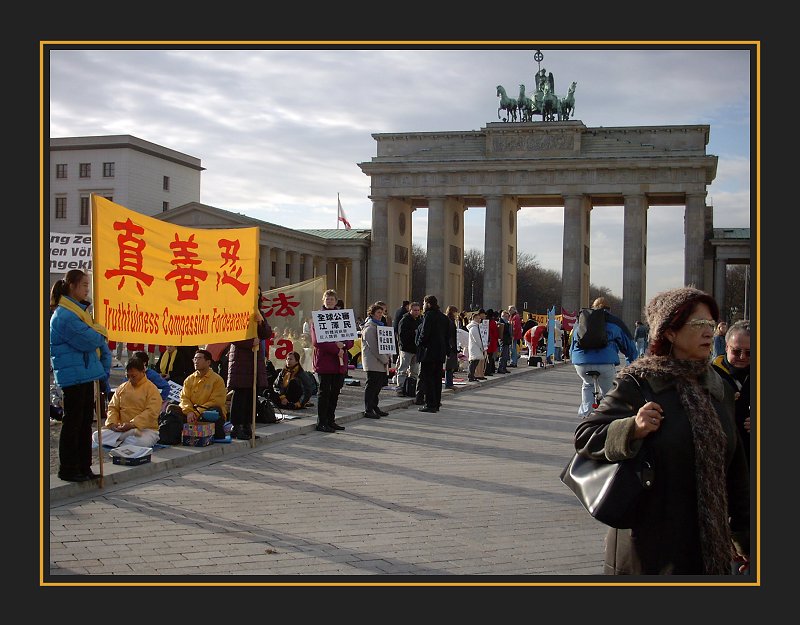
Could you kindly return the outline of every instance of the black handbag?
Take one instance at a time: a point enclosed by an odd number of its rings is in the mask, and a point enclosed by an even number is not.
[[[575,453],[560,475],[560,479],[577,497],[581,504],[593,518],[611,527],[622,529],[631,527],[636,518],[638,504],[642,494],[653,486],[655,478],[655,468],[649,453],[649,444],[646,438],[636,457],[618,462],[610,462],[586,458]],[[646,402],[651,400],[645,388],[639,384]]]

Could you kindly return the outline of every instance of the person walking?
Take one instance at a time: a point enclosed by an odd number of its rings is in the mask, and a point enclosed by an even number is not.
[[[420,379],[424,390],[425,404],[419,408],[419,412],[438,412],[441,405],[442,381],[442,370],[448,351],[448,344],[449,322],[447,317],[440,309],[437,298],[430,293],[423,299],[423,309],[422,322],[418,328],[416,337],[417,357],[420,363]]]
[[[647,320],[650,327],[650,353],[624,368],[593,413],[581,421],[575,431],[575,451],[582,456],[619,462],[645,452],[653,464],[655,475],[652,486],[641,495],[631,529],[609,528],[605,543],[605,573],[611,575],[730,575],[731,554],[735,552],[746,564],[749,557],[750,496],[747,463],[733,415],[733,390],[713,371],[708,356],[719,310],[713,296],[688,286],[659,293],[647,305]]]
[[[378,328],[385,325],[382,319],[384,312],[384,308],[376,302],[367,309],[367,318],[362,329],[362,364],[367,376],[364,395],[364,401],[365,409],[363,413],[363,417],[376,419],[389,414],[379,408],[379,394],[381,389],[388,384],[388,369],[390,362],[390,354],[383,354],[379,352]]]
[[[725,337],[725,353],[713,358],[712,365],[714,369],[720,376],[733,389],[735,400],[735,418],[737,427],[743,443],[745,453],[749,467],[750,451],[750,431],[751,427],[750,416],[750,325],[749,321],[743,320],[734,323],[728,328]]]
[[[99,382],[102,390],[108,392],[108,383],[113,357],[107,342],[107,332],[102,325],[95,323],[88,309],[91,303],[88,299],[90,285],[89,276],[81,270],[73,269],[66,273],[65,277],[56,281],[51,290],[49,303],[51,314],[49,332],[50,359],[55,381],[63,393],[63,410],[62,425],[59,440],[59,462],[58,477],[64,481],[81,482],[100,477],[91,470],[92,460],[92,424],[95,408],[95,382]]]
[[[230,345],[228,350],[227,381],[226,388],[233,393],[230,404],[231,437],[238,440],[248,440],[252,439],[253,405],[253,388],[255,383],[257,395],[261,395],[270,388],[266,362],[265,341],[272,337],[272,328],[260,312],[256,310],[256,337],[234,341]],[[254,363],[256,367],[254,380]]]
[[[637,357],[641,357],[646,354],[648,339],[648,328],[639,320],[635,321],[634,339],[637,349]]]
[[[319,378],[319,388],[317,404],[317,420],[316,431],[332,433],[346,428],[335,422],[335,414],[339,395],[344,384],[348,362],[347,351],[353,347],[353,340],[322,342],[318,342],[315,328],[312,323],[311,330],[311,337],[313,348],[313,367]],[[323,293],[321,310],[334,310],[339,308],[337,304],[338,298],[335,290],[329,289]]]
[[[605,325],[608,342],[606,346],[601,348],[587,349],[581,348],[577,334],[573,331],[570,353],[570,361],[575,367],[576,372],[582,383],[581,390],[581,401],[578,411],[578,416],[585,417],[590,413],[594,399],[594,378],[588,375],[587,371],[596,371],[600,374],[597,381],[602,393],[606,393],[611,389],[616,373],[616,367],[620,364],[619,355],[620,350],[626,356],[628,365],[637,359],[638,353],[635,342],[622,321],[609,312],[610,308],[603,297],[597,297],[592,304],[592,309],[604,311],[606,319]]]

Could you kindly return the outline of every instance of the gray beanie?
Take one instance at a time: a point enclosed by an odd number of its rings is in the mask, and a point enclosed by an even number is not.
[[[662,292],[654,296],[647,305],[646,310],[650,341],[654,342],[661,338],[664,332],[669,326],[674,317],[677,310],[683,305],[700,297],[711,297],[707,293],[692,287],[678,288]]]

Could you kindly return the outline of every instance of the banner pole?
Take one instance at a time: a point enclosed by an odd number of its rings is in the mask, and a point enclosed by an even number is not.
[[[98,446],[99,481],[99,488],[103,488],[104,484],[103,459],[102,432],[102,424],[101,419],[102,407],[102,398],[99,387],[99,380],[95,380],[94,383],[95,407],[95,411],[97,422]]]
[[[259,344],[257,343],[253,350],[253,373],[252,396],[251,427],[251,435],[250,444],[251,448],[255,448],[255,432],[256,420],[257,398],[257,381]]]

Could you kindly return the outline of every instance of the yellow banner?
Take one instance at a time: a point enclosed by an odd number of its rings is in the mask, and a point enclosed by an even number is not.
[[[322,275],[315,278],[263,292],[260,307],[261,311],[273,330],[273,336],[267,348],[267,355],[279,371],[284,366],[286,356],[294,350],[300,354],[300,361],[304,369],[312,371],[313,352],[310,339],[311,311],[320,309],[322,305],[322,295],[326,289],[326,276]]]
[[[131,210],[92,194],[92,217],[93,307],[95,320],[106,327],[110,341],[183,346],[239,340],[256,336],[255,313],[258,303],[259,228],[211,229],[195,229],[169,223]]]

